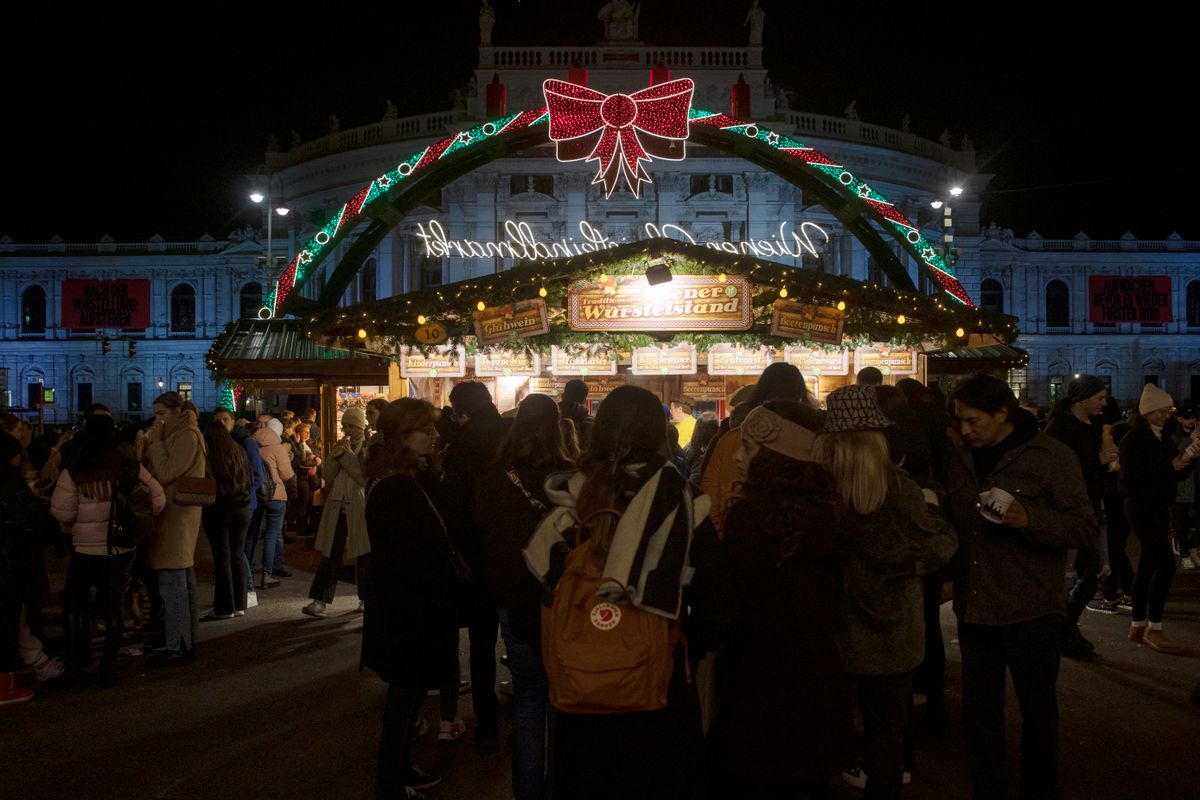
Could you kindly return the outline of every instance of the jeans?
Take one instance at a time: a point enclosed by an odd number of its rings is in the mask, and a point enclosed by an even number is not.
[[[1104,495],[1107,545],[1111,574],[1103,581],[1103,595],[1106,600],[1112,601],[1118,599],[1118,594],[1131,595],[1133,579],[1133,569],[1126,552],[1129,529],[1129,525],[1125,515],[1124,496],[1115,493]]]
[[[168,650],[193,649],[198,641],[198,630],[199,620],[196,577],[194,568],[157,570],[160,595],[162,599],[164,615],[165,641]]]
[[[1077,623],[1088,604],[1094,597],[1099,585],[1099,573],[1102,567],[1100,554],[1094,545],[1083,545],[1077,551],[1074,566],[1076,574],[1076,582],[1068,595],[1067,610],[1067,619],[1069,623]]]
[[[1132,621],[1162,622],[1165,604],[1176,570],[1175,558],[1169,543],[1169,508],[1161,503],[1128,498],[1126,502],[1126,515],[1143,548],[1132,586]]]
[[[332,603],[343,564],[345,546],[348,535],[347,521],[345,514],[339,514],[334,537],[329,555],[322,559],[314,576],[310,589],[309,598],[327,604]],[[368,558],[360,557],[355,560],[355,571],[357,594],[360,601],[364,599],[365,576]]]
[[[247,559],[253,571],[255,553],[260,535],[263,542],[263,557],[261,563],[261,571],[273,571],[277,566],[278,557],[282,554],[283,543],[282,538],[282,529],[286,507],[286,500],[272,500],[260,505],[252,517],[245,547]],[[251,573],[246,580],[247,590],[253,589],[253,577]],[[254,529],[254,518],[261,518],[261,529]]]
[[[889,798],[896,800],[901,797],[907,750],[912,743],[908,734],[909,714],[912,701],[912,672],[898,674],[878,676],[854,675],[863,722],[865,751],[864,770],[868,776],[865,791],[866,799]]]
[[[203,527],[210,544],[214,565],[214,586],[213,613],[223,615],[245,610],[247,579],[244,554],[246,536],[251,516],[249,505],[229,506],[219,502],[203,509]]]
[[[383,723],[377,762],[377,799],[382,800],[391,800],[405,797],[405,786],[409,783],[412,766],[411,747],[414,726],[426,695],[426,689],[422,686],[409,686],[389,684],[384,708]]]
[[[1005,748],[1005,670],[1010,671],[1022,716],[1020,796],[1024,800],[1055,797],[1057,777],[1057,727],[1058,715],[1056,689],[1060,658],[1060,644],[1064,619],[1058,615],[1049,616],[1005,626],[977,625],[959,621],[962,662],[964,727],[974,786],[974,797],[978,800],[997,800],[1008,797]]]
[[[114,555],[96,555],[72,552],[68,570],[64,600],[64,626],[67,637],[67,664],[70,671],[77,674],[91,662],[91,589],[95,586],[97,599],[105,608],[106,637],[101,665],[102,673],[111,674],[124,632],[124,600],[134,559],[134,551]]]
[[[546,767],[550,760],[546,751],[548,718],[552,719],[548,698],[548,681],[538,643],[530,642],[514,636],[509,626],[509,611],[503,607],[499,609],[500,631],[505,643],[509,670],[512,676],[513,695],[512,704],[514,716],[513,730],[512,779],[515,800],[545,800]]]

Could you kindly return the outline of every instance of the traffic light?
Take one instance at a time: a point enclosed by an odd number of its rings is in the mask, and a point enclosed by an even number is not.
[[[128,341],[128,356],[133,357],[137,355],[137,345],[136,341],[132,339]]]
[[[111,345],[109,337],[102,337],[102,354],[107,355],[111,349]]]

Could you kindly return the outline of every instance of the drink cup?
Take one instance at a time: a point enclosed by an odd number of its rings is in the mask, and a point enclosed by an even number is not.
[[[994,488],[979,494],[980,512],[983,517],[991,522],[1000,523],[1015,499],[1013,495],[1002,489]]]

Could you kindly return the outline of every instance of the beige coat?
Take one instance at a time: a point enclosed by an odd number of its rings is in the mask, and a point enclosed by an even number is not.
[[[314,546],[327,557],[331,554],[339,515],[345,508],[348,532],[343,558],[347,563],[370,552],[370,543],[367,530],[365,512],[365,476],[362,459],[365,455],[365,448],[361,443],[357,451],[344,454],[336,458],[330,457],[322,464],[322,475],[325,481],[325,490],[328,494],[324,507]],[[348,497],[349,501],[338,499]]]
[[[291,464],[291,448],[287,445],[283,444],[278,434],[268,428],[260,428],[253,434],[254,440],[258,443],[261,457],[266,468],[270,470],[275,489],[272,499],[278,501],[288,500],[285,482],[296,476]]]
[[[175,481],[182,476],[201,477],[205,475],[206,449],[194,412],[187,411],[168,420],[163,431],[163,439],[147,443],[146,453],[151,473],[164,489],[167,501],[165,510],[157,518],[155,531],[149,543],[150,566],[155,569],[183,569],[193,567],[196,546],[201,524],[201,507],[175,504]]]

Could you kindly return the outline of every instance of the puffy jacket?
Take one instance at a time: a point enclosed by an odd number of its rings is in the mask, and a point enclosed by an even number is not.
[[[278,501],[287,500],[287,495],[285,482],[293,478],[295,474],[291,464],[291,450],[289,446],[283,443],[279,435],[265,427],[255,431],[253,438],[258,443],[260,455],[264,466],[271,471],[275,489],[272,499]]]
[[[52,494],[50,509],[52,516],[60,522],[71,526],[70,531],[74,548],[96,550],[106,548],[109,517],[112,505],[111,494],[105,490],[103,499],[93,499],[80,492],[68,469],[62,471]],[[155,514],[161,513],[167,503],[163,488],[144,466],[139,466],[139,476],[141,483],[149,488],[152,500],[152,507]]]

